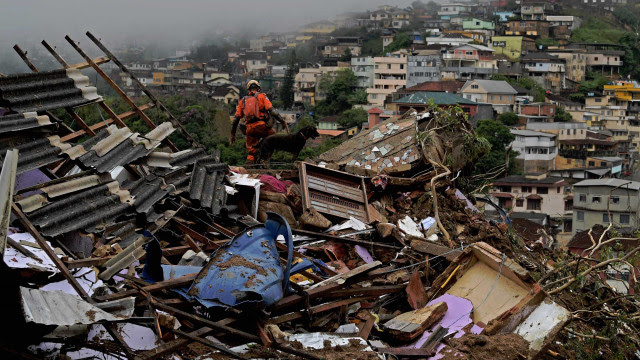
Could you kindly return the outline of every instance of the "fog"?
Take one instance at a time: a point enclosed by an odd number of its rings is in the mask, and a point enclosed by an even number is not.
[[[75,56],[63,37],[68,34],[92,55],[99,54],[84,34],[88,29],[112,48],[122,45],[151,45],[163,49],[187,49],[198,43],[211,41],[231,32],[236,37],[248,37],[261,33],[292,31],[303,25],[314,21],[330,19],[343,12],[375,9],[378,5],[387,4],[404,7],[410,5],[410,0],[393,1],[377,0],[248,0],[238,1],[203,0],[0,0],[0,12],[3,18],[0,22],[0,73],[20,62],[11,48],[16,43],[36,56],[41,47],[39,42],[44,39],[70,56]]]

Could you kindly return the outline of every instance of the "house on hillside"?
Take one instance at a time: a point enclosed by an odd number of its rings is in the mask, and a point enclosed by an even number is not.
[[[619,230],[625,232],[631,232],[640,226],[639,216],[640,204],[640,182],[611,178],[604,179],[585,180],[574,184],[574,192],[573,233],[589,229],[595,225],[599,224],[606,227],[611,223]]]
[[[517,91],[505,81],[487,80],[468,80],[460,91],[461,96],[474,102],[487,103],[491,104],[497,113],[509,112],[513,111]]]
[[[211,99],[215,101],[220,101],[226,104],[236,104],[239,100],[239,89],[235,86],[231,84],[225,84],[227,85],[218,86],[211,94]]]
[[[511,134],[515,135],[515,139],[511,145],[513,149],[519,153],[516,158],[516,161],[525,174],[535,174],[544,173],[554,169],[556,157],[558,153],[556,142],[557,135],[541,132],[526,130],[511,130]]]

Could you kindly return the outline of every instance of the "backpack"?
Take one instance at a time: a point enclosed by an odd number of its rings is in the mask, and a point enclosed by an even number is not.
[[[259,103],[258,98],[259,92],[254,95],[249,95],[244,97],[242,101],[243,101],[243,114],[246,122],[249,123],[258,120],[262,119],[261,113],[259,107]]]

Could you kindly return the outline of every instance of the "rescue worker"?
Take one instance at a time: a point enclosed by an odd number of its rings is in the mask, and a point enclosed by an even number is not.
[[[261,139],[274,134],[273,123],[270,118],[277,119],[284,127],[289,134],[289,127],[264,93],[260,92],[261,88],[259,82],[255,80],[250,80],[247,84],[248,95],[239,101],[236,111],[232,127],[230,139],[232,145],[235,141],[235,135],[241,119],[244,118],[244,126],[241,124],[241,130],[246,136],[247,164],[255,164],[259,149],[258,145]]]

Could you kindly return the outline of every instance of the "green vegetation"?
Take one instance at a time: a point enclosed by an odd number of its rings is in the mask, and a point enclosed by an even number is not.
[[[395,37],[393,42],[386,47],[384,51],[388,53],[389,53],[402,49],[409,47],[412,43],[409,34],[408,34],[404,32],[402,33],[398,33]]]
[[[321,77],[319,87],[322,91],[326,91],[326,99],[318,102],[314,109],[317,116],[326,116],[340,114],[345,111],[351,109],[354,104],[363,103],[362,93],[356,91],[357,81],[357,77],[350,69],[346,68],[338,70],[335,78],[327,73]],[[366,95],[364,99],[366,103]]]
[[[345,111],[338,116],[338,123],[345,128],[351,128],[355,126],[359,127],[368,119],[368,115],[366,111],[362,109],[358,108],[354,108]]]
[[[518,122],[519,118],[515,113],[511,112],[507,112],[500,114],[498,117],[498,121],[502,123],[503,125],[508,126],[512,126],[516,124]]]
[[[559,45],[559,44],[558,40],[550,38],[537,38],[535,42],[537,48],[540,48],[541,45],[543,48],[547,48],[550,46],[555,46]]]
[[[564,108],[560,106],[559,105],[556,109],[556,113],[554,118],[554,122],[569,122],[573,121],[572,115],[564,110]]]
[[[296,57],[296,53],[294,49],[290,55],[289,61],[282,86],[280,90],[280,99],[282,102],[282,107],[286,109],[292,108],[294,101],[294,80],[295,76],[298,71],[298,65]]]
[[[507,157],[507,147],[516,137],[510,132],[509,128],[499,121],[493,120],[480,120],[476,129],[476,134],[481,137],[485,138],[491,145],[491,150],[476,162],[474,170],[474,174],[487,174],[491,173],[501,166],[505,164]],[[519,154],[513,151],[509,153],[509,166],[508,170],[510,174],[515,172],[515,157]]]
[[[571,42],[604,43],[610,43],[617,44],[626,33],[626,31],[615,28],[612,24],[607,22],[601,17],[595,18],[597,17],[588,16],[584,20],[581,26],[572,33],[570,40]]]

